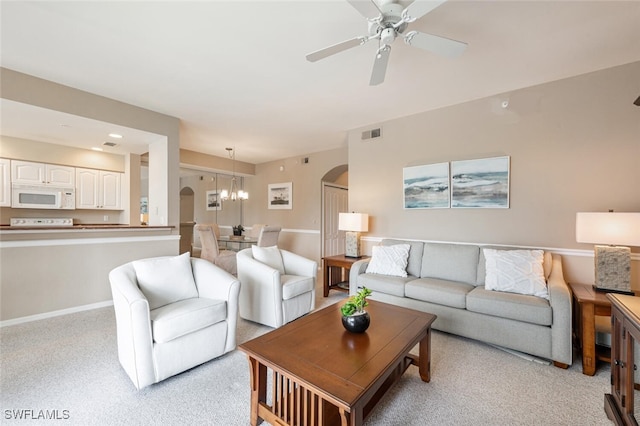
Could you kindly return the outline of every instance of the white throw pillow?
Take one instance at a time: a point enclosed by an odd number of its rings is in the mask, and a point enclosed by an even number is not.
[[[367,267],[366,273],[371,273],[403,277],[407,277],[407,271],[408,257],[410,248],[410,244],[396,244],[398,245],[382,246],[376,246],[372,247],[372,256]]]
[[[251,245],[252,252],[254,259],[269,266],[274,269],[278,270],[281,274],[285,274],[285,270],[281,253],[277,246],[264,247],[260,247],[256,245]]]
[[[179,256],[137,260],[132,262],[133,266],[135,270],[139,287],[147,299],[151,310],[182,300],[190,298],[198,297],[198,293],[191,267],[190,254],[187,252]]]
[[[543,262],[544,251],[540,250],[505,250],[483,249],[486,262],[486,268],[485,289],[499,291],[531,295],[547,299],[549,299],[548,291],[544,275]]]

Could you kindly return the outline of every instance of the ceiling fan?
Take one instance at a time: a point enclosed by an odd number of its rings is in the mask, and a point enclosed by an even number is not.
[[[405,9],[397,0],[380,0],[379,4],[371,0],[346,0],[368,20],[368,35],[353,38],[311,53],[306,56],[307,61],[313,62],[357,46],[362,45],[372,40],[378,40],[379,46],[375,58],[370,81],[370,85],[379,85],[384,81],[392,43],[400,35],[408,45],[436,53],[444,56],[453,57],[460,55],[467,48],[467,43],[454,40],[435,35],[414,31],[405,32],[409,24],[422,17],[446,1],[447,0],[416,0]]]

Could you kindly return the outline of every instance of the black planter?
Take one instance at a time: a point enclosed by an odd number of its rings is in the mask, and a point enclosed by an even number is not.
[[[367,311],[363,313],[360,313],[349,316],[342,316],[342,323],[345,329],[350,332],[355,333],[362,333],[366,331],[370,324],[370,317]]]
[[[233,235],[236,236],[240,236],[242,235],[242,231],[238,230],[233,230]]]

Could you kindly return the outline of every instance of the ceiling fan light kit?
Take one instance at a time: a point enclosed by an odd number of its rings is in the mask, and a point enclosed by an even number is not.
[[[384,81],[392,44],[398,36],[402,37],[407,45],[449,57],[459,56],[467,47],[466,43],[435,35],[423,33],[414,30],[404,34],[409,24],[419,19],[446,1],[447,0],[416,0],[405,9],[395,0],[383,0],[378,4],[372,0],[367,2],[356,0],[347,0],[368,22],[368,36],[362,36],[338,43],[311,53],[306,56],[308,61],[313,62],[366,43],[371,40],[378,40],[379,46],[375,58],[370,81],[370,85],[378,85]]]

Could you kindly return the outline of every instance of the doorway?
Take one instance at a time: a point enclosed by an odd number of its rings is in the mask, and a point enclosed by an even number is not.
[[[338,225],[339,213],[348,212],[348,165],[343,165],[334,168],[323,177],[322,182],[322,206],[321,249],[322,257],[336,255],[344,253],[345,241],[345,232],[338,229]]]
[[[191,251],[191,246],[193,241],[194,215],[194,192],[192,188],[188,187],[184,187],[180,192],[180,254]]]

